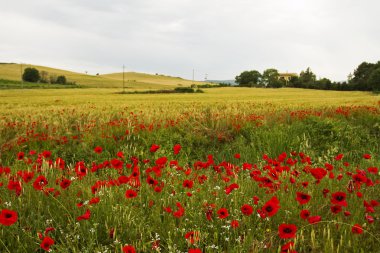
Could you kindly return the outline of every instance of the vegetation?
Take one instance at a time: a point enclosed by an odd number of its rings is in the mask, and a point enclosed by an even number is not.
[[[292,77],[288,83],[283,79],[279,79],[279,72],[275,69],[267,69],[261,74],[255,70],[243,72],[235,78],[236,82],[243,87],[264,87],[271,88],[290,87],[327,90],[349,90],[372,91],[380,91],[380,61],[375,64],[364,62],[359,65],[352,75],[350,74],[347,82],[333,82],[327,78],[322,78],[318,80],[310,68],[308,68],[304,71],[302,71],[298,77]]]
[[[378,252],[380,232],[379,179],[380,97],[366,92],[346,92],[297,89],[208,88],[203,94],[169,94],[162,96],[154,94],[118,95],[113,93],[117,89],[39,90],[3,90],[0,102],[0,252],[42,252],[50,250],[60,252],[295,252]]]
[[[35,83],[39,81],[40,80],[40,76],[39,71],[35,68],[26,68],[22,76],[23,81]]]

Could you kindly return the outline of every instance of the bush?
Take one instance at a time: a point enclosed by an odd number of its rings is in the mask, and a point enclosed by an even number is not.
[[[65,76],[61,75],[62,76],[58,76],[56,80],[56,83],[59,84],[66,84],[67,81]]]
[[[25,69],[23,74],[22,77],[23,81],[36,83],[37,82],[40,80],[40,76],[39,71],[35,68],[31,68],[29,67]]]

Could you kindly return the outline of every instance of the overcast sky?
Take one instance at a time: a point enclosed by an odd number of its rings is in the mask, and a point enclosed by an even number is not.
[[[206,72],[209,79],[232,79],[242,71],[255,69],[261,71],[267,68],[276,68],[281,72],[299,72],[309,67],[320,77],[326,77],[337,81],[346,80],[347,76],[363,61],[374,62],[380,60],[380,1],[376,0],[246,0],[73,0],[0,0],[0,62],[30,63],[83,72],[95,73],[120,72],[124,63],[128,71],[168,74],[191,79],[194,67],[196,80],[204,79]]]

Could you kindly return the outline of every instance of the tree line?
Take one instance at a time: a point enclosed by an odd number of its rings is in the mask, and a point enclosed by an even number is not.
[[[298,75],[292,76],[287,80],[281,77],[281,76],[277,69],[272,68],[266,70],[262,73],[256,70],[245,71],[235,77],[235,80],[238,85],[244,87],[266,87],[270,88],[291,87],[330,90],[349,90],[372,91],[380,91],[380,60],[376,63],[371,63],[363,62],[354,70],[353,74],[349,74],[347,81],[341,82],[333,82],[327,78],[323,78],[317,79],[315,75],[309,67]]]
[[[29,68],[25,68],[25,69],[22,76],[22,80],[26,82],[37,83],[37,82],[41,83],[60,84],[64,85],[69,83],[68,83],[66,78],[63,74],[58,76],[54,74],[50,74],[46,71],[41,71],[41,72],[35,68],[27,67]],[[71,83],[70,84],[74,84],[75,83]]]

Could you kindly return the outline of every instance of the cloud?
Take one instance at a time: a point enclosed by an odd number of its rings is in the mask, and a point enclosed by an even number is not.
[[[152,0],[127,1],[119,0],[37,0],[33,1],[20,0],[7,2],[1,9],[0,61],[26,62],[65,68],[82,72],[86,70],[93,73],[118,72],[124,63],[129,70],[162,73],[191,78],[193,67],[196,71],[196,79],[202,79],[207,72],[210,79],[231,79],[243,70],[256,69],[262,71],[267,68],[275,67],[281,71],[299,72],[309,66],[317,75],[337,80],[345,80],[347,75],[362,61],[376,61],[380,59],[380,29],[378,25],[380,18],[377,14],[380,4],[374,0],[363,2],[348,0],[327,1],[293,0],[284,1],[276,0],[261,1],[255,0],[238,0],[234,1],[218,0],[164,0],[160,1]]]

